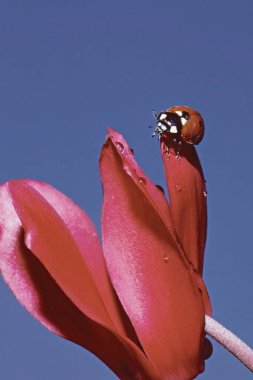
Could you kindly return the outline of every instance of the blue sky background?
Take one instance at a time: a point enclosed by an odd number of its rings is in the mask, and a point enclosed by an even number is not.
[[[252,271],[253,267],[253,205],[252,201],[253,185],[252,167],[253,119],[253,4],[251,0],[229,1],[184,0],[180,1],[120,0],[32,1],[2,0],[0,6],[0,174],[2,183],[11,178],[31,177],[45,181],[60,189],[79,204],[99,227],[102,198],[98,166],[99,153],[109,124],[120,131],[134,149],[136,158],[155,183],[165,185],[157,140],[150,138],[152,131],[146,128],[153,122],[151,110],[163,110],[174,104],[185,104],[193,106],[202,113],[206,126],[206,135],[198,150],[207,180],[209,223],[204,276],[211,296],[215,318],[226,325],[253,347]],[[51,380],[116,379],[115,375],[101,362],[85,350],[48,332],[21,307],[1,280],[0,285],[0,307],[1,313],[0,336],[1,380]],[[247,380],[253,376],[233,356],[214,343],[214,352],[206,367],[206,372],[198,378],[208,380],[229,378]]]

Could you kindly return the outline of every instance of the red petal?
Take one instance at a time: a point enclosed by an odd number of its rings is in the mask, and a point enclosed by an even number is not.
[[[107,328],[88,317],[92,314],[88,310],[87,315],[83,314],[71,301],[62,290],[41,263],[24,244],[24,231],[13,207],[5,185],[0,188],[0,203],[1,211],[0,216],[1,230],[0,253],[0,263],[1,273],[19,301],[36,318],[50,330],[88,349],[100,358],[122,379],[132,379],[137,373],[143,379],[158,379],[157,375],[152,370],[145,357],[135,344],[128,339],[118,335],[116,331]],[[38,256],[42,257],[41,250],[44,244],[40,242],[40,229],[42,228],[46,246],[49,242],[47,253],[53,255],[51,238],[48,234],[50,228],[56,241],[61,236],[59,222],[55,219],[53,211],[46,205],[43,211],[42,202],[36,191],[19,182],[10,184],[15,198],[15,204],[28,226],[24,225],[30,234],[30,243],[32,250],[35,244],[33,240],[37,240]],[[64,236],[64,241],[68,246],[60,245],[62,254],[67,248],[71,248],[70,244]],[[50,215],[51,221],[49,226],[46,225],[46,210]],[[84,304],[89,293],[86,288],[82,302]],[[69,262],[66,273],[71,273]],[[33,211],[34,201],[38,210]],[[36,213],[40,213],[39,220],[36,220]],[[99,319],[103,319],[105,315],[101,315]],[[22,193],[23,200],[19,199]],[[85,277],[79,284],[85,281]],[[28,197],[30,201],[28,205]],[[95,314],[99,311],[95,310]],[[71,252],[73,254],[73,247]]]
[[[134,330],[111,284],[106,267],[102,249],[94,225],[84,211],[78,207],[75,203],[59,191],[55,189],[51,186],[45,183],[33,180],[25,180],[24,182],[28,184],[38,191],[48,202],[53,207],[64,222],[68,229],[82,257],[90,272],[109,315],[118,331],[123,335],[125,335],[137,343],[138,341]]]
[[[169,139],[164,139],[161,145],[161,150],[164,163],[166,178],[170,200],[171,213],[178,236],[188,259],[197,271],[202,274],[205,244],[206,238],[207,218],[206,195],[205,182],[201,166],[195,148],[191,145],[183,142],[180,148],[180,156],[177,156],[175,149],[170,148],[170,144]]]
[[[183,380],[193,378],[203,369],[203,362],[201,357],[204,329],[204,313],[201,299],[194,275],[176,243],[173,233],[169,228],[164,218],[169,222],[169,216],[164,214],[168,206],[160,213],[161,200],[156,198],[160,192],[144,174],[134,161],[126,143],[120,135],[110,129],[110,136],[102,151],[101,160],[101,172],[104,189],[104,201],[102,221],[103,246],[108,267],[113,284],[122,303],[134,326],[143,348],[150,360],[158,369],[162,379],[172,380]]]
[[[93,319],[100,323],[105,323],[110,327],[112,324],[91,274],[76,245],[67,227],[59,216],[46,200],[32,187],[21,181],[10,181],[8,184],[8,189],[11,195],[14,206],[23,226],[25,234],[25,244],[41,262],[64,292],[81,311]]]
[[[186,256],[189,261],[193,266],[196,277],[201,293],[206,314],[211,315],[212,311],[209,296],[204,283],[201,277],[203,268],[204,253],[206,237],[207,223],[207,212],[205,180],[200,162],[194,146],[183,142],[180,148],[180,153],[178,156],[175,148],[171,147],[170,139],[162,137],[161,150],[170,200],[171,215],[176,229],[178,238]]]

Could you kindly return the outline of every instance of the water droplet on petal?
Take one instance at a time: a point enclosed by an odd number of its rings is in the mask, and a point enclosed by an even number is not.
[[[180,192],[181,192],[182,189],[180,185],[178,184],[175,185],[177,191]]]
[[[203,191],[204,198],[205,197],[207,197],[207,191]]]
[[[163,145],[163,154],[168,154],[169,155],[170,154],[169,149],[166,145]]]
[[[181,243],[178,241],[177,240],[177,244],[180,250],[181,249],[182,249]]]
[[[169,257],[168,256],[164,256],[164,261],[166,264],[169,260]]]
[[[115,145],[119,152],[123,153],[124,149],[124,147],[122,143],[118,142],[116,142]]]
[[[139,177],[139,182],[144,185],[146,185],[147,182],[145,178],[143,177]]]
[[[193,264],[189,261],[189,268],[191,272],[194,272],[194,268]]]

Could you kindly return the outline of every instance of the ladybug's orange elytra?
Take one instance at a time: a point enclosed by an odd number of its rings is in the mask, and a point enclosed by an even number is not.
[[[173,106],[168,109],[167,112],[177,113],[180,116],[184,115],[184,113],[189,115],[185,122],[183,120],[182,123],[181,136],[184,141],[190,144],[192,144],[196,145],[200,143],[204,135],[205,128],[203,119],[199,112],[192,108],[187,106]]]

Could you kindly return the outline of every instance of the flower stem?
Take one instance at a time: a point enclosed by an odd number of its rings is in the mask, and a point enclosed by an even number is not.
[[[213,338],[224,347],[229,351],[243,363],[249,369],[253,372],[253,350],[235,335],[230,331],[222,325],[210,317],[206,315],[205,318],[205,332]]]

